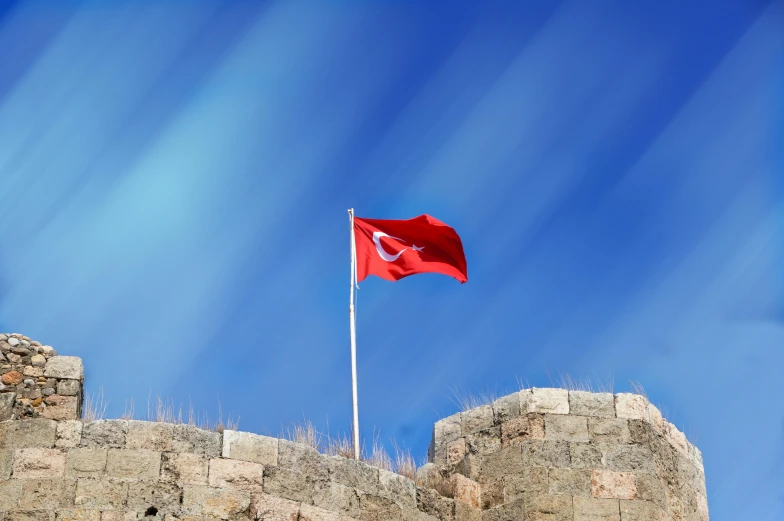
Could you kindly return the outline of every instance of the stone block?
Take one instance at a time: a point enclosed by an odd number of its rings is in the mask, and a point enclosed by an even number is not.
[[[81,443],[82,447],[95,448],[124,448],[126,439],[127,428],[128,422],[124,420],[100,420],[96,421],[83,423]]]
[[[359,495],[355,489],[339,483],[329,482],[316,489],[314,493],[314,504],[318,507],[353,517],[358,518],[361,514],[359,500]]]
[[[604,458],[607,467],[611,470],[650,473],[654,472],[655,468],[654,464],[655,460],[654,456],[648,447],[633,445],[622,445],[612,446],[606,446]]]
[[[208,461],[207,457],[199,454],[181,453],[163,453],[161,467],[161,481],[176,483],[180,485],[208,485]]]
[[[445,446],[449,442],[456,440],[462,436],[462,431],[460,418],[460,414],[456,414],[435,422],[434,429],[433,438],[436,450],[441,447]]]
[[[60,477],[64,476],[65,466],[65,457],[64,453],[56,449],[29,448],[27,449],[17,449],[14,456],[13,473],[14,478],[25,479],[35,479]]]
[[[648,406],[648,415],[650,419],[651,424],[655,431],[660,434],[664,434],[664,424],[665,422],[661,412],[653,404],[649,403]]]
[[[51,479],[31,479],[25,481],[23,484],[22,494],[19,505],[21,509],[40,510],[53,510],[63,507],[67,508],[73,505],[75,489],[75,480]]]
[[[13,465],[13,451],[8,449],[0,450],[0,481],[10,479],[12,471]]]
[[[43,416],[50,419],[59,421],[66,420],[74,420],[78,419],[78,401],[76,396],[69,396],[51,395],[46,399],[47,407],[43,411]]]
[[[591,482],[592,471],[588,469],[580,469],[552,468],[549,473],[549,494],[560,495],[558,494],[582,497],[591,497],[592,493]]]
[[[379,474],[378,469],[363,462],[345,458],[338,456],[327,457],[327,462],[331,480],[338,483],[355,488],[364,492],[372,492],[378,490],[379,482]]]
[[[572,442],[570,445],[570,453],[571,467],[576,468],[601,468],[605,466],[603,447],[595,443],[584,443]]]
[[[4,521],[54,521],[54,516],[52,512],[44,510],[19,510],[11,512],[6,512],[4,515]]]
[[[569,443],[564,441],[544,440],[525,441],[521,446],[522,448],[522,458],[524,466],[570,467],[570,454]]]
[[[268,494],[253,494],[251,498],[250,510],[251,518],[260,521],[291,521],[295,520],[299,521],[300,511],[300,504],[294,501],[267,495]]]
[[[221,455],[222,447],[222,439],[220,433],[204,430],[192,425],[174,425],[173,432],[172,450],[175,452],[185,452],[203,455],[210,457],[217,457]]]
[[[652,438],[658,436],[651,424],[644,420],[635,419],[631,420],[628,420],[628,425],[631,441],[633,443],[647,445]]]
[[[127,497],[128,483],[104,479],[80,478],[77,481],[75,501],[76,506],[91,509],[111,510],[122,509],[125,505]]]
[[[322,480],[328,479],[329,471],[325,457],[316,450],[308,446],[286,440],[280,439],[278,449],[278,466],[302,472],[312,476],[317,479]]]
[[[156,451],[137,449],[110,449],[108,453],[106,470],[107,476],[120,479],[137,480],[157,480],[160,472],[161,458],[161,453]]]
[[[637,496],[634,473],[626,472],[618,472],[607,470],[593,470],[591,476],[591,494],[594,498],[635,499]]]
[[[688,448],[689,444],[684,434],[680,431],[672,423],[665,423],[664,432],[665,437],[670,444],[682,454],[688,456],[689,452]]]
[[[582,416],[561,415],[545,414],[545,439],[564,441],[578,441],[585,442],[589,441],[587,418]]]
[[[101,521],[102,515],[99,510],[69,509],[60,509],[56,511],[55,516],[56,521]]]
[[[454,501],[450,499],[442,497],[439,493],[432,489],[417,488],[417,506],[418,510],[428,515],[433,516],[440,520],[450,521],[453,517],[454,507]]]
[[[294,518],[298,521],[344,521],[345,517],[339,514],[319,507],[309,505],[304,503],[299,506],[298,517]]]
[[[666,483],[656,476],[647,474],[635,474],[635,485],[638,499],[648,501],[653,503],[661,508],[666,509],[668,504],[667,493],[667,487]]]
[[[569,391],[569,414],[596,417],[602,417],[611,418],[615,417],[615,413],[614,398],[612,393],[596,393],[580,391]]]
[[[492,427],[494,423],[493,410],[491,405],[485,405],[464,412],[460,414],[461,430],[463,435],[471,434]]]
[[[544,467],[525,467],[519,475],[509,475],[502,478],[502,495],[501,499],[503,503],[508,503],[519,499],[523,499],[526,495],[543,495],[548,493],[549,489],[548,472],[548,468]]]
[[[574,497],[574,521],[620,521],[620,513],[619,500],[615,499],[603,499]]]
[[[0,511],[10,511],[18,508],[18,504],[21,497],[23,480],[8,480],[6,481],[0,481]]]
[[[523,468],[523,459],[520,447],[515,446],[503,449],[498,452],[479,457],[479,471],[480,477],[479,481],[483,483],[494,480],[501,480],[505,476],[522,474]]]
[[[133,511],[126,511],[118,510],[116,511],[107,511],[101,512],[101,521],[137,521],[137,513]]]
[[[48,359],[44,369],[44,376],[59,379],[65,379],[82,380],[84,375],[84,371],[81,358],[74,356],[55,356]]]
[[[620,393],[615,395],[615,401],[616,417],[630,419],[640,419],[650,421],[648,410],[648,402],[646,398],[638,394],[626,393]]]
[[[71,477],[90,477],[99,478],[103,476],[105,472],[107,461],[108,449],[73,448],[68,450],[65,475]]]
[[[449,465],[454,465],[460,462],[464,458],[467,453],[467,447],[465,438],[461,438],[451,441],[446,444],[446,463]]]
[[[416,509],[416,485],[409,479],[396,473],[388,471],[383,469],[379,469],[379,495],[389,498],[396,502],[401,508],[408,509]]]
[[[480,508],[481,491],[480,486],[478,483],[470,479],[459,474],[455,474],[450,477],[451,484],[454,491],[454,500],[462,502],[473,508]]]
[[[525,520],[569,521],[573,521],[573,514],[572,497],[565,495],[532,495],[525,497]]]
[[[564,389],[548,388],[533,388],[531,391],[531,397],[528,406],[528,413],[569,414],[569,395],[568,391]]]
[[[465,437],[467,451],[472,454],[479,455],[495,452],[501,449],[501,442],[500,425],[492,428],[479,431]]]
[[[360,519],[364,521],[384,521],[401,519],[402,508],[393,501],[388,498],[374,494],[360,493]]]
[[[263,487],[264,493],[271,495],[309,504],[313,504],[314,498],[315,482],[311,477],[303,473],[290,469],[275,467],[269,467],[264,470]]]
[[[0,421],[12,420],[14,413],[14,408],[16,400],[16,393],[5,392],[5,393],[0,394]]]
[[[223,438],[222,457],[229,458],[257,463],[272,466],[277,466],[278,462],[278,439],[254,434],[229,430],[223,431]]]
[[[454,517],[455,521],[482,521],[482,510],[471,506],[464,502],[456,500],[454,503],[455,513]]]
[[[525,516],[525,511],[524,500],[520,499],[515,501],[496,506],[483,511],[482,514],[482,521],[516,521],[532,519],[537,519],[533,517],[527,518]],[[541,517],[538,519],[546,520],[550,518],[545,517]]]
[[[52,420],[39,418],[20,421],[8,421],[0,423],[0,449],[39,448],[53,448],[55,443],[57,423]]]
[[[209,460],[208,482],[211,487],[223,487],[232,486],[238,489],[261,492],[264,480],[264,466],[260,464],[246,461],[215,458]]]
[[[506,422],[501,425],[501,443],[502,447],[507,447],[521,444],[525,440],[545,439],[545,431],[544,416],[540,414],[527,414]]]
[[[620,521],[667,521],[668,518],[665,512],[654,504],[646,501],[636,500],[620,500]]]
[[[146,449],[160,451],[172,451],[172,445],[174,425],[160,422],[154,422],[136,421],[128,421],[126,439],[126,447],[132,449]]]
[[[588,424],[589,436],[591,440],[602,443],[627,444],[631,442],[631,437],[629,427],[629,420],[620,418],[588,418]]]
[[[66,420],[66,421],[57,422],[55,447],[60,448],[70,448],[76,447],[80,446],[83,423],[79,420]]]
[[[495,424],[499,425],[510,420],[517,418],[523,413],[521,398],[522,396],[521,392],[516,392],[498,399],[493,402],[492,406]],[[526,403],[526,413],[527,411],[527,401]]]
[[[170,513],[176,513],[179,511],[182,492],[180,488],[175,484],[156,481],[138,481],[129,483],[128,490],[127,508],[134,511],[145,512],[148,508],[153,507],[157,509],[159,515]]]
[[[63,396],[78,396],[80,392],[82,386],[80,380],[61,380],[57,382],[56,393]]]
[[[193,516],[204,516],[225,519],[233,519],[248,509],[251,505],[250,492],[227,488],[217,488],[198,486],[185,486],[183,490],[182,509],[182,514]],[[257,514],[252,514],[259,521],[266,518]]]

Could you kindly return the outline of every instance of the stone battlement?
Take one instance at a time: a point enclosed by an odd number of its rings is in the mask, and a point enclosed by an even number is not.
[[[11,349],[0,343],[5,360],[0,362],[0,377],[32,367],[43,371],[33,387],[15,376],[0,394],[14,396],[5,421],[0,421],[0,521],[131,521],[144,518],[165,520],[410,521],[709,521],[701,453],[644,398],[638,395],[573,392],[560,389],[530,389],[506,396],[493,403],[436,421],[427,465],[418,470],[416,481],[356,460],[321,454],[311,447],[285,440],[236,431],[213,432],[186,425],[130,420],[81,421],[77,419],[81,404],[83,379],[80,359],[60,356],[20,335],[0,336]],[[72,396],[77,404],[69,409],[45,402],[44,396]],[[58,393],[62,384],[79,387],[74,395]]]

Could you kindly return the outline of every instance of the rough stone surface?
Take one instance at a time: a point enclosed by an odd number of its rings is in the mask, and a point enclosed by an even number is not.
[[[278,439],[249,433],[228,430],[223,431],[223,440],[222,457],[236,459],[268,465],[277,466],[278,450]]]
[[[11,420],[14,414],[14,408],[16,401],[16,393],[2,393],[0,396],[0,421]]]
[[[172,424],[156,422],[133,421],[129,421],[127,426],[126,443],[126,448],[133,448],[154,450],[161,451],[168,451],[172,450],[173,430],[174,426]]]
[[[528,412],[548,413],[555,414],[569,414],[569,395],[568,391],[564,389],[546,388],[533,388],[531,391],[531,397],[528,406]]]
[[[18,449],[14,455],[13,474],[15,478],[27,479],[40,478],[48,478],[63,477],[65,468],[65,455],[61,450],[54,449],[28,448],[26,449]]]
[[[92,477],[99,478],[105,474],[108,453],[107,449],[72,448],[68,451],[67,456],[66,475],[70,477]]]
[[[49,359],[46,363],[44,370],[44,376],[61,379],[83,380],[84,372],[82,361],[79,357],[71,356],[56,356]]]
[[[620,393],[615,395],[615,400],[616,416],[620,418],[650,420],[648,413],[648,402],[643,396],[629,393]]]
[[[591,497],[591,471],[587,469],[577,469],[555,468],[550,470],[549,475],[549,494],[568,495],[579,497]]]
[[[544,416],[540,414],[528,414],[506,422],[501,425],[501,443],[502,447],[506,447],[519,444],[526,440],[544,439],[545,435],[545,431]]]
[[[593,470],[591,476],[591,492],[593,497],[597,498],[634,499],[637,497],[634,475],[628,472],[617,472],[605,470]]]
[[[545,417],[545,438],[548,439],[566,441],[589,441],[587,418],[582,416],[560,415],[555,415],[547,414]]]
[[[207,457],[199,454],[183,453],[165,453],[162,455],[161,472],[161,480],[176,483],[180,485],[208,485],[208,461]]]
[[[620,521],[620,512],[619,501],[615,499],[606,499],[584,498],[574,497],[574,521]]]
[[[615,412],[614,397],[612,393],[595,393],[580,391],[569,391],[569,400],[570,414],[585,416],[615,418]]]
[[[191,425],[175,425],[173,431],[172,450],[175,452],[190,452],[211,457],[216,457],[221,455],[222,447],[222,439],[220,433],[203,430]]]
[[[85,447],[112,448],[124,448],[128,422],[123,420],[99,420],[101,421],[88,422],[84,423],[82,431],[81,445]]]
[[[65,448],[78,447],[81,441],[81,437],[83,424],[80,420],[66,420],[57,423],[55,447],[60,448]]]
[[[161,457],[161,452],[138,449],[128,449],[124,450],[110,449],[108,453],[106,471],[107,476],[119,479],[137,480],[142,479],[148,479],[152,480],[157,479],[160,471]]]
[[[473,433],[492,427],[494,423],[493,409],[490,405],[486,405],[461,413],[460,417],[462,434],[464,435]]]

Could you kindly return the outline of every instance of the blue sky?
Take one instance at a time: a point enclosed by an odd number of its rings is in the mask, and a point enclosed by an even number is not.
[[[784,229],[784,3],[749,0],[723,3],[643,2],[332,2],[14,2],[0,8],[0,235],[0,330],[21,332],[85,360],[88,390],[110,398],[109,415],[119,416],[130,398],[143,416],[150,393],[208,412],[239,415],[244,430],[273,434],[305,416],[329,432],[348,431],[351,411],[347,308],[349,273],[347,207],[369,218],[406,218],[427,212],[457,229],[466,247],[470,281],[464,285],[439,275],[412,276],[397,283],[368,279],[358,295],[358,354],[361,426],[366,439],[375,430],[424,456],[434,420],[456,411],[453,389],[513,391],[519,381],[545,387],[562,374],[614,382],[615,392],[630,390],[629,380],[642,382],[649,396],[704,452],[712,519],[769,521],[784,519]]]

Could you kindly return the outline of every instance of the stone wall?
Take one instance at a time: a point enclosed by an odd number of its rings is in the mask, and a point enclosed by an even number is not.
[[[15,394],[9,420],[0,422],[0,521],[131,521],[145,518],[172,521],[244,520],[291,521],[708,521],[708,514],[701,454],[675,427],[663,420],[659,411],[639,395],[570,392],[560,389],[529,389],[501,398],[494,403],[445,418],[435,424],[429,462],[417,472],[417,481],[340,456],[326,456],[307,446],[284,440],[235,431],[213,432],[191,426],[129,420],[83,421],[76,419],[79,405],[69,408],[70,414],[51,413],[59,404],[33,403],[29,389],[39,389],[42,396],[74,396],[58,392],[61,382],[78,381],[77,405],[81,403],[82,368],[78,357],[59,357],[49,348],[43,350],[44,364],[33,365],[33,355],[3,347],[3,351],[21,358],[8,359],[2,376],[32,367],[44,370],[36,387],[11,383],[2,394]],[[3,340],[10,346],[39,351],[40,345],[17,335]]]
[[[50,346],[43,345],[20,334],[0,334],[0,420],[42,417],[59,420],[76,419],[80,417],[83,398],[83,369],[81,359],[71,356],[58,356],[55,350]]]
[[[702,455],[676,427],[664,420],[659,410],[640,395],[578,392],[561,389],[528,389],[504,397],[491,404],[445,418],[436,423],[429,458],[442,471],[463,475],[479,483],[484,520],[545,519],[555,521],[670,521],[708,521],[708,509]]]

